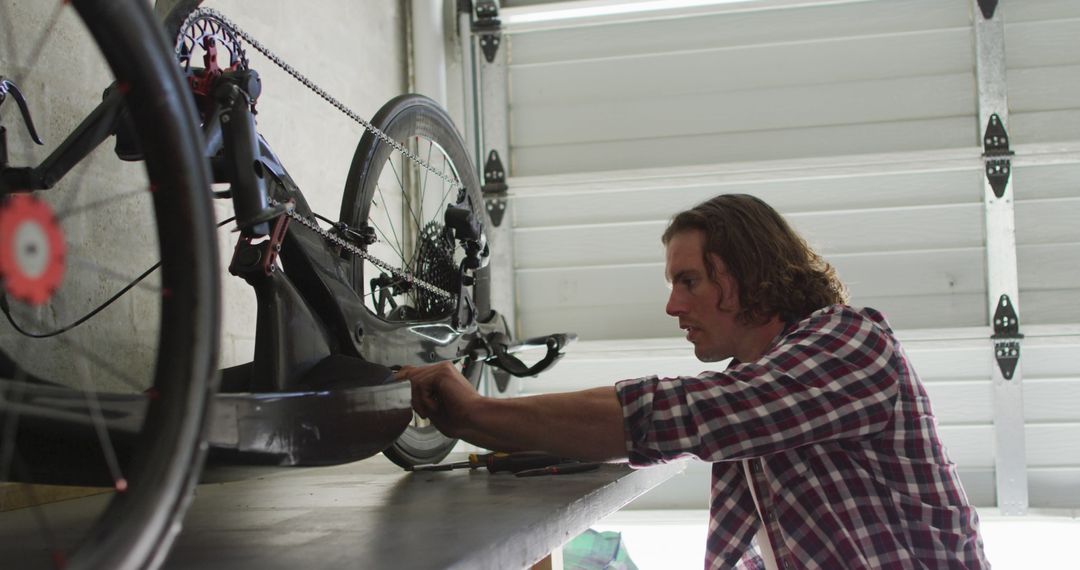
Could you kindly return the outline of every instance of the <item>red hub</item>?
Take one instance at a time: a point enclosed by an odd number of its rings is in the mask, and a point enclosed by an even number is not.
[[[59,286],[63,278],[66,247],[62,230],[50,206],[45,202],[26,194],[13,194],[0,203],[0,281],[7,294],[16,299],[32,305],[42,305],[50,299]]]

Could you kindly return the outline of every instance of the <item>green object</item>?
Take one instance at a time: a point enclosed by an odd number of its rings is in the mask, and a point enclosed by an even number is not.
[[[631,559],[621,539],[621,533],[615,532],[599,532],[588,528],[586,531],[572,540],[563,547],[563,558],[564,570],[637,570],[637,567]]]

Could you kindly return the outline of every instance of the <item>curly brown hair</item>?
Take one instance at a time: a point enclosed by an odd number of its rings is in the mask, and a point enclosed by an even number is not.
[[[847,302],[847,291],[832,266],[819,255],[791,228],[780,214],[759,198],[744,194],[724,194],[713,198],[675,216],[663,234],[662,241],[666,246],[675,234],[698,229],[704,233],[703,257],[709,278],[715,281],[716,269],[708,254],[717,254],[738,284],[741,310],[738,316],[743,322],[761,322],[777,314],[783,322],[795,322],[824,307]]]

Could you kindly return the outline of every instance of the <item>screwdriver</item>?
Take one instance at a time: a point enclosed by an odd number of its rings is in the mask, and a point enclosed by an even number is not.
[[[444,471],[462,468],[476,469],[485,468],[492,473],[509,471],[515,473],[526,470],[542,468],[566,463],[573,460],[538,451],[511,452],[495,452],[483,454],[471,453],[468,460],[446,464],[414,466],[411,471]]]
[[[551,475],[560,475],[580,473],[599,469],[601,463],[595,462],[571,462],[538,468],[519,471],[515,473],[515,477],[525,477]]]

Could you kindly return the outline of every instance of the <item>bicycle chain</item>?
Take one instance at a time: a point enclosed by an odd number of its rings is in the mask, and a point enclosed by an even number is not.
[[[211,8],[197,8],[189,14],[181,26],[181,30],[188,29],[199,16],[210,16],[217,19],[253,48],[261,53],[276,65],[317,95],[407,158],[422,167],[438,176],[450,185],[452,191],[459,191],[465,186],[412,153],[401,144],[361,117],[298,71],[221,13]],[[291,218],[331,243],[340,247],[352,254],[366,260],[395,277],[413,286],[419,287],[445,299],[455,299],[455,295],[423,280],[405,271],[377,258],[360,248],[348,242],[339,236],[321,228],[315,221],[308,219],[296,212],[292,207],[285,212]],[[280,206],[280,202],[270,199],[271,206]]]
[[[407,272],[392,266],[342,238],[320,227],[316,222],[301,215],[293,208],[289,207],[286,211],[286,215],[331,243],[340,247],[352,254],[368,261],[377,267],[390,273],[395,277],[415,286],[426,290],[440,297],[450,300],[455,299],[454,295],[438,287],[420,279]],[[270,204],[276,207],[283,204],[270,198]]]
[[[403,145],[372,125],[317,85],[263,45],[251,35],[237,26],[228,18],[216,10],[209,8],[197,8],[185,20],[181,28],[184,29],[201,15],[207,15],[215,17],[231,29],[238,36],[303,85],[384,142],[412,161],[438,176],[450,185],[452,190],[456,191],[465,188],[462,184],[409,151]]]

